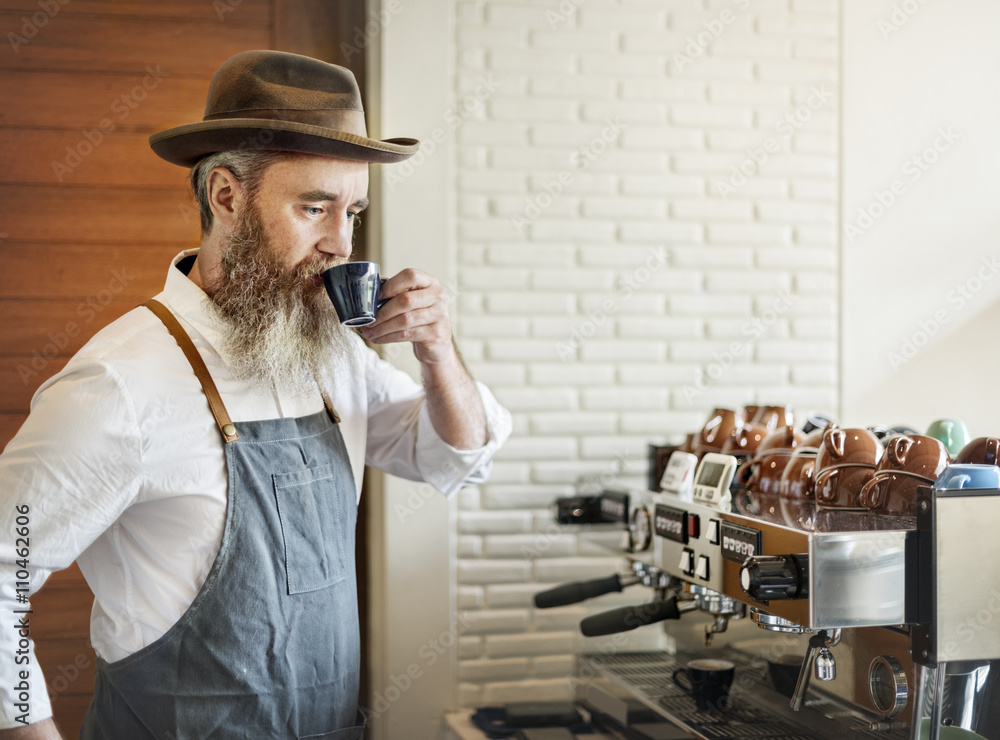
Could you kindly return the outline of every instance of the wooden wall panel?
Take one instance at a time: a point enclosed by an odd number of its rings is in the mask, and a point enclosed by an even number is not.
[[[48,300],[53,295],[78,301],[72,312],[85,319],[86,310],[78,305],[83,302],[107,303],[106,291],[116,297],[137,303],[162,290],[169,261],[180,251],[177,244],[76,244],[33,242],[10,242],[0,248],[3,269],[0,273],[0,295],[8,298]]]
[[[79,131],[10,129],[7,154],[0,154],[0,182],[29,184],[124,185],[170,187],[176,186],[183,172],[178,167],[158,158],[149,158],[148,134],[116,131],[110,118],[103,118],[108,124],[106,134],[95,126]]]
[[[156,19],[139,19],[123,16],[60,15],[55,17],[28,42],[18,47],[16,53],[0,55],[0,68],[30,70],[57,69],[75,71],[156,72],[168,76],[202,76],[213,71],[224,60],[237,52],[270,47],[270,29],[243,25],[237,22],[235,10],[230,21],[200,22],[177,21],[172,23]],[[0,11],[0,28],[17,28],[22,15]]]
[[[0,100],[5,102],[0,108],[0,126],[25,127],[32,129],[63,129],[78,132],[97,127],[103,118],[110,118],[119,132],[150,132],[192,122],[188,117],[193,110],[203,114],[208,78],[169,75],[140,102],[132,93],[148,73],[142,68],[131,73],[111,72],[90,75],[86,85],[81,85],[78,76],[59,71],[26,70],[16,74],[0,74]]]
[[[175,243],[181,247],[198,245],[198,215],[184,180],[184,172],[178,168],[178,184],[175,188],[154,189],[29,185],[0,185],[0,211],[4,230],[0,235],[0,255],[7,251],[9,242],[57,242],[76,245],[92,242],[137,245],[151,241]]]
[[[222,0],[218,3],[204,0],[134,0],[130,1],[116,0],[61,0],[59,9],[50,20],[56,23],[56,16],[89,15],[183,21],[192,21],[238,23],[267,27],[271,24],[272,9],[270,0]],[[9,11],[19,16],[33,16],[40,9],[38,0],[0,0],[0,11]]]

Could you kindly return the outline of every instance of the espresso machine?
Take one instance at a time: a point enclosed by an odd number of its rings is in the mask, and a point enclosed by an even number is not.
[[[636,604],[588,616],[579,626],[598,648],[581,659],[581,675],[637,700],[697,738],[879,738],[933,740],[1000,739],[1000,547],[984,522],[1000,521],[1000,466],[952,464],[934,481],[918,487],[913,514],[903,516],[825,507],[808,498],[791,499],[747,489],[738,473],[741,460],[720,450],[700,450],[692,490],[608,488],[603,495],[617,504],[623,536],[619,544],[626,563],[621,574],[563,586],[537,595],[536,606],[543,608],[577,602],[636,585]],[[736,672],[725,711],[700,711],[670,677],[691,659],[713,657],[735,663]],[[674,638],[674,651],[637,653],[620,650],[610,637],[636,628],[663,629]]]

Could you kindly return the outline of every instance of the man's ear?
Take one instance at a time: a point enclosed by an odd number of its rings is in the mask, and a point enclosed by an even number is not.
[[[207,179],[207,190],[208,202],[213,214],[213,223],[222,225],[226,228],[231,228],[235,223],[238,211],[244,200],[245,192],[242,185],[230,171],[224,167],[219,166],[212,169],[209,173]]]

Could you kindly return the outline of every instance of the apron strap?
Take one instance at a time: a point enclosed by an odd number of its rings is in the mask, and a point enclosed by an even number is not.
[[[328,414],[335,424],[340,424],[341,420],[325,388],[317,382],[321,396]]]
[[[202,358],[187,333],[170,310],[157,300],[151,299],[143,305],[154,313],[163,323],[182,349],[203,389],[214,417],[226,444],[236,441],[239,437],[213,380]]]

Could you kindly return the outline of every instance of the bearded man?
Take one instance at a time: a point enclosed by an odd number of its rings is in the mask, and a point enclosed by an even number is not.
[[[162,294],[103,329],[33,398],[31,415],[0,458],[3,532],[14,533],[21,508],[30,513],[30,563],[20,565],[12,534],[0,543],[0,608],[15,613],[18,582],[37,591],[49,573],[77,561],[93,592],[92,641],[98,655],[95,695],[82,730],[82,738],[361,738],[365,721],[358,709],[359,637],[353,542],[363,465],[429,483],[448,495],[487,476],[494,453],[510,433],[510,415],[467,373],[452,340],[446,295],[432,276],[411,268],[387,279],[377,320],[360,331],[371,343],[411,342],[421,369],[422,386],[378,358],[353,330],[343,329],[323,289],[322,272],[351,258],[354,227],[367,202],[368,162],[399,162],[416,152],[417,141],[368,139],[356,81],[346,69],[297,55],[256,50],[225,61],[212,79],[204,121],[157,133],[150,141],[158,156],[188,168],[202,217],[202,245],[174,258]],[[31,648],[20,662],[18,632],[0,629],[1,737],[59,738]],[[34,688],[24,710],[17,708],[19,669]]]

